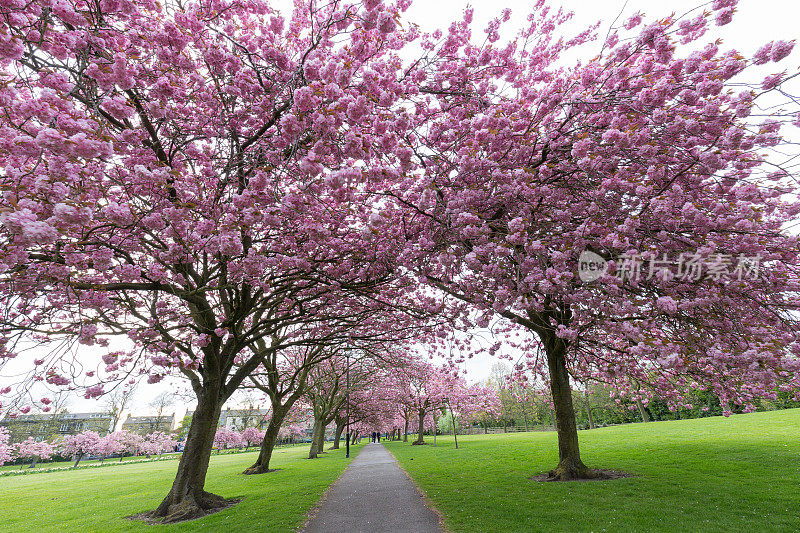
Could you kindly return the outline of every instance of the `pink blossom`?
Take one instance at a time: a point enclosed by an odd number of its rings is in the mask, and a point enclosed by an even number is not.
[[[635,27],[642,23],[642,18],[641,13],[637,12],[630,17],[623,25],[624,29],[630,30]]]
[[[217,430],[214,439],[214,444],[219,448],[223,448],[227,449],[244,445],[243,435],[234,430],[224,427]]]
[[[59,221],[68,224],[86,224],[92,221],[93,216],[91,210],[86,207],[77,207],[59,202],[53,209],[53,217]]]
[[[100,436],[97,432],[91,431],[85,431],[75,435],[68,435],[63,437],[58,445],[59,453],[63,455],[75,457],[76,461],[75,466],[77,466],[83,456],[93,452],[100,441]]]
[[[88,399],[91,398],[95,398],[100,396],[104,394],[104,390],[103,385],[95,385],[97,386],[88,387],[85,392],[84,397]]]
[[[753,58],[754,64],[759,65],[764,64],[770,61],[773,45],[772,41],[758,49]]]
[[[728,24],[732,21],[733,17],[735,11],[734,8],[725,8],[716,13],[715,21],[717,26],[723,26]]]
[[[768,76],[762,81],[761,86],[762,90],[769,90],[774,88],[779,85],[783,77],[783,73],[778,73],[780,74],[775,74]]]
[[[0,214],[0,223],[8,229],[13,234],[17,235],[26,243],[33,243],[48,244],[56,241],[58,237],[57,231],[47,222],[38,220],[35,214],[28,207],[23,209],[9,213],[4,213]]]
[[[776,62],[780,61],[789,55],[792,51],[796,41],[784,41],[780,40],[773,42],[771,50],[771,57],[772,61]]]
[[[9,445],[10,435],[8,429],[4,427],[0,427],[0,466],[7,462],[12,461],[12,454],[13,448]]]
[[[263,439],[265,434],[265,430],[260,430],[254,427],[249,427],[244,429],[241,433],[241,437],[243,441],[248,447],[259,444]]]

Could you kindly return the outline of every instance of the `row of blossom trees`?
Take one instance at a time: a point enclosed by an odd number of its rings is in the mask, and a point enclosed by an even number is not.
[[[783,75],[771,75],[759,85],[742,86],[742,74],[788,57],[794,43],[776,41],[747,56],[712,44],[695,50],[710,22],[729,23],[736,0],[714,0],[707,11],[645,23],[639,14],[612,32],[598,56],[570,67],[561,63],[564,53],[596,38],[593,28],[565,40],[558,32],[570,16],[536,1],[519,34],[502,44],[499,33],[510,11],[490,23],[484,38],[472,39],[472,10],[442,32],[425,35],[402,19],[409,0],[337,0],[320,4],[297,2],[289,23],[268,0],[229,0],[92,2],[37,0],[0,5],[0,63],[7,78],[0,86],[0,223],[1,365],[25,354],[31,339],[42,349],[63,340],[102,347],[121,335],[134,346],[110,351],[97,361],[61,347],[23,363],[27,375],[7,394],[14,409],[41,402],[36,386],[81,387],[89,398],[104,394],[108,384],[144,374],[153,383],[172,373],[188,380],[198,402],[173,485],[151,517],[171,521],[195,518],[229,503],[204,488],[221,407],[242,385],[262,386],[274,408],[253,473],[268,472],[269,455],[286,414],[311,385],[324,385],[311,401],[318,428],[340,415],[342,388],[324,365],[344,351],[409,340],[451,352],[452,330],[499,321],[493,331],[500,345],[521,331],[529,369],[549,384],[557,425],[560,458],[552,479],[595,478],[580,457],[570,378],[602,381],[631,394],[644,383],[677,406],[684,391],[701,382],[739,403],[800,387],[800,339],[797,332],[798,238],[785,230],[800,211],[791,174],[762,155],[782,143],[780,125],[798,120],[796,100],[759,119],[758,97],[780,93]],[[446,386],[451,368],[408,372],[401,404],[422,430],[428,413],[464,409]],[[608,268],[589,282],[577,275],[584,256]]]
[[[178,443],[173,436],[157,431],[144,436],[123,430],[100,436],[96,431],[85,431],[79,434],[63,436],[52,443],[44,440],[37,441],[30,437],[26,440],[12,445],[8,443],[9,437],[7,430],[0,428],[0,464],[19,458],[30,460],[32,469],[40,461],[48,460],[56,455],[71,457],[75,460],[75,468],[86,455],[99,456],[101,462],[109,456],[119,455],[121,461],[125,455],[144,455],[148,457],[174,450]]]

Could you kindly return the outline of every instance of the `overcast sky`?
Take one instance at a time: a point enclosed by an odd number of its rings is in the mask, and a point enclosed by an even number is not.
[[[776,39],[792,40],[799,36],[800,4],[797,0],[740,0],[738,13],[731,24],[713,31],[703,38],[704,43],[721,36],[723,40],[723,48],[735,48],[746,57],[750,57],[757,48],[766,42]],[[407,14],[407,18],[419,24],[423,31],[432,31],[438,28],[445,30],[453,18],[459,18],[463,10],[468,4],[473,6],[475,23],[473,33],[478,38],[482,37],[482,30],[488,21],[496,16],[506,7],[513,9],[510,27],[516,27],[524,22],[532,2],[516,0],[477,0],[470,2],[462,0],[417,0]],[[603,36],[617,17],[617,26],[638,10],[647,15],[645,21],[657,19],[673,11],[682,14],[701,4],[690,0],[672,0],[668,3],[639,0],[553,0],[550,5],[561,5],[576,12],[575,20],[571,27],[576,31],[598,20],[603,21],[599,33]],[[165,381],[157,385],[140,384],[133,408],[137,412],[148,411],[148,402],[162,391],[175,388],[178,383]],[[469,380],[476,381],[487,379],[494,360],[488,356],[475,358],[467,363]],[[771,64],[765,67],[762,76],[784,69],[797,70],[800,59],[800,51],[797,51],[780,65]],[[70,402],[70,410],[79,411],[100,410],[102,402],[77,397]],[[595,55],[600,48],[602,39],[586,48],[586,56]],[[180,401],[176,407],[180,417],[187,406]],[[0,378],[0,387],[4,379]]]

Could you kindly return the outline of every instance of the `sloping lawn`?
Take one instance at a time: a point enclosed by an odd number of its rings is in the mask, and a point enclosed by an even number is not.
[[[445,516],[447,526],[455,532],[544,531],[701,531],[738,532],[797,531],[800,527],[800,409],[733,416],[618,426],[580,432],[581,455],[588,466],[628,471],[636,477],[606,481],[543,483],[528,479],[557,465],[556,436],[554,432],[463,436],[458,438],[459,449],[454,448],[453,437],[437,437],[437,445],[413,446],[401,442],[387,443],[389,449]]]
[[[257,458],[256,452],[213,456],[205,489],[225,497],[244,497],[243,501],[231,508],[198,520],[171,525],[151,526],[123,518],[136,513],[154,509],[169,490],[177,467],[177,461],[122,465],[114,467],[4,477],[0,477],[0,531],[17,532],[160,532],[198,531],[219,532],[258,531],[279,532],[292,531],[302,523],[307,512],[317,503],[325,489],[340,475],[349,462],[344,456],[344,450],[329,451],[316,460],[305,459],[307,447],[276,449],[270,466],[281,469],[275,473],[253,476],[244,476],[239,474]],[[360,447],[350,451],[354,458]]]

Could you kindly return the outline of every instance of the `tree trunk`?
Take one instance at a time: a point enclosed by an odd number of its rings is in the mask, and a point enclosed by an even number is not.
[[[246,469],[243,474],[249,475],[267,473],[275,470],[270,470],[269,465],[278,437],[279,431],[285,417],[286,411],[281,409],[276,411],[273,407],[273,414],[267,427],[264,438],[262,441],[259,455],[255,463]]]
[[[321,428],[321,431],[319,432],[317,444],[318,453],[324,453],[324,449],[325,435],[327,427],[327,422],[326,424],[323,420]]]
[[[564,340],[556,336],[552,330],[545,330],[540,336],[545,346],[547,357],[551,392],[554,404],[559,453],[559,464],[555,469],[549,472],[549,479],[556,480],[586,479],[593,477],[593,472],[585,466],[580,457],[576,422],[572,398],[572,394],[566,362],[567,345]]]
[[[216,383],[206,383],[198,394],[198,402],[185,443],[185,447],[180,459],[176,476],[170,491],[157,509],[149,513],[150,518],[161,518],[166,523],[198,518],[225,506],[229,503],[225,498],[206,492],[204,486],[223,399],[220,394],[220,385]]]
[[[408,442],[409,422],[408,413],[405,413],[404,420],[404,427],[403,442]]]
[[[418,437],[416,441],[412,444],[420,445],[424,444],[424,440],[423,436],[424,426],[425,410],[420,409],[418,414],[419,418],[418,433]]]
[[[38,460],[38,457],[34,456],[31,465],[30,464],[29,468],[35,468],[36,465]]]
[[[73,468],[77,468],[77,467],[83,456],[82,452],[81,454],[76,454],[76,460],[73,466]]]
[[[313,459],[318,457],[319,453],[322,453],[322,448],[320,444],[320,441],[324,442],[324,434],[325,428],[323,425],[323,419],[315,419],[312,437],[312,441],[308,458]]]
[[[333,445],[329,449],[340,449],[340,443],[341,437],[345,427],[344,423],[340,425],[337,423]]]
[[[585,400],[588,418],[589,426],[590,430],[595,428],[590,401],[590,396],[587,388],[585,391]]]
[[[452,405],[448,405],[450,406],[451,417],[453,432],[454,440],[455,444],[455,448],[458,449],[456,422],[456,421],[453,409],[452,410]]]
[[[525,432],[528,432],[529,430],[527,413],[525,407],[524,403],[523,401],[522,407],[524,420],[525,428]]]
[[[650,418],[645,407],[641,401],[641,400],[636,399],[636,404],[643,422],[650,422]]]

